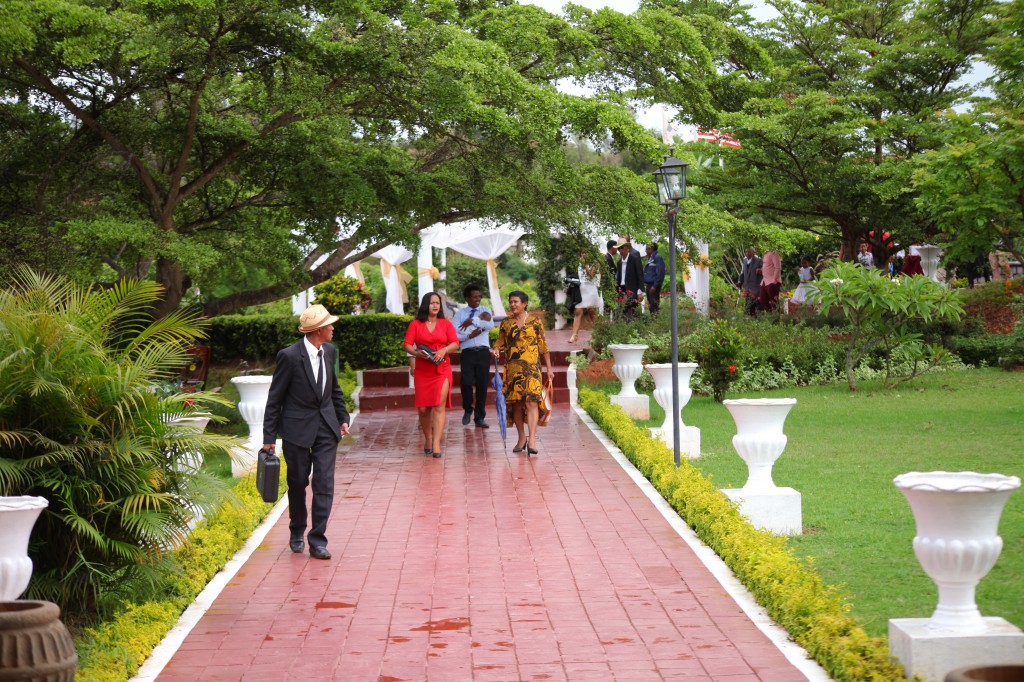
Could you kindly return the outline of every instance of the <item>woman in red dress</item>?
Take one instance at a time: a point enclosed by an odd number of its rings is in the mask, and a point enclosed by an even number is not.
[[[459,348],[456,330],[451,322],[444,318],[442,300],[438,294],[431,292],[423,296],[415,319],[409,324],[404,341],[404,349],[416,358],[414,368],[415,405],[418,411],[421,430],[424,436],[424,453],[437,458],[442,457],[441,440],[445,430],[447,410],[451,405],[452,369],[449,354]]]

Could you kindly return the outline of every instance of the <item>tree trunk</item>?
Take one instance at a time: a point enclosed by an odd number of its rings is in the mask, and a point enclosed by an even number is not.
[[[164,287],[163,297],[154,307],[154,317],[158,318],[163,317],[177,310],[180,306],[189,283],[180,265],[164,257],[157,259],[155,280]]]

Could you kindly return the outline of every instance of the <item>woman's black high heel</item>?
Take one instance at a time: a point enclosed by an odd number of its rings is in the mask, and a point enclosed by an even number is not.
[[[437,451],[433,451],[432,453],[432,457],[435,458],[440,458],[443,456],[443,452]]]
[[[526,450],[527,447],[525,443],[523,444],[514,446],[512,450],[514,454],[515,453],[520,453]]]
[[[539,451],[540,450],[528,447],[526,448],[528,456],[539,454]]]
[[[433,452],[431,448],[424,448],[423,450],[424,454],[428,455],[433,453],[431,452]]]

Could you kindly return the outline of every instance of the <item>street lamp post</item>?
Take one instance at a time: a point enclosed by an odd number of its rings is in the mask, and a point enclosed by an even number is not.
[[[665,156],[662,164],[654,173],[660,203],[666,207],[666,216],[668,228],[670,285],[671,356],[672,400],[673,448],[674,462],[677,468],[680,464],[680,430],[678,426],[680,408],[679,401],[678,370],[678,330],[676,233],[676,225],[678,213],[678,202],[685,197],[686,173],[688,164],[674,157],[674,148],[670,147],[669,155]]]

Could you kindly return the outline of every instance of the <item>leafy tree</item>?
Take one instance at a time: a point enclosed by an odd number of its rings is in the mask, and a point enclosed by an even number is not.
[[[878,260],[886,261],[890,244],[882,239],[883,232],[891,232],[900,244],[910,244],[936,228],[916,207],[910,185],[913,161],[921,152],[938,147],[942,140],[941,112],[963,102],[971,90],[958,82],[968,72],[992,31],[989,15],[994,4],[988,0],[949,3],[941,0],[837,0],[803,3],[780,0],[772,3],[781,16],[765,25],[764,44],[775,62],[768,83],[733,112],[724,112],[718,120],[741,140],[743,148],[724,150],[724,167],[710,170],[701,182],[717,206],[749,220],[761,220],[842,240],[846,257],[852,260],[858,240],[871,241]]]
[[[153,323],[150,310],[160,297],[159,285],[125,280],[105,291],[90,290],[59,277],[40,276],[23,268],[0,294],[0,384],[0,495],[38,495],[50,501],[35,527],[30,553],[35,568],[28,596],[53,600],[74,617],[91,617],[101,605],[144,578],[186,535],[198,509],[209,512],[227,497],[226,485],[198,469],[192,453],[229,449],[238,439],[197,432],[172,419],[207,411],[212,404],[230,404],[216,393],[202,392],[158,396],[158,381],[172,379],[189,358],[187,349],[202,333],[196,315],[175,312]]]
[[[717,24],[706,17],[698,22],[652,8],[631,16],[573,10],[565,20],[533,6],[499,2],[291,2],[284,0],[143,1],[11,0],[0,8],[0,120],[6,121],[0,173],[12,189],[0,221],[35,247],[18,255],[49,269],[70,254],[75,277],[106,282],[151,276],[165,288],[157,313],[172,311],[196,288],[206,314],[213,315],[283,297],[327,278],[388,242],[416,243],[418,232],[432,224],[484,216],[545,231],[552,224],[576,225],[585,220],[633,233],[656,229],[662,220],[648,179],[611,165],[568,163],[563,146],[569,135],[656,159],[658,142],[636,124],[626,104],[666,87],[698,114],[709,110],[705,81],[715,70]],[[560,93],[554,85],[564,77],[601,86],[593,98]]]
[[[996,76],[989,83],[996,95],[995,99],[979,99],[970,112],[948,114],[945,120],[946,145],[927,153],[920,159],[913,180],[919,195],[917,199],[919,208],[928,214],[953,242],[947,252],[967,251],[968,261],[973,253],[984,253],[995,247],[1012,252],[1018,261],[1024,261],[1024,84],[1024,0],[1016,0],[996,7],[1000,12],[999,31],[988,59],[995,69]]]

